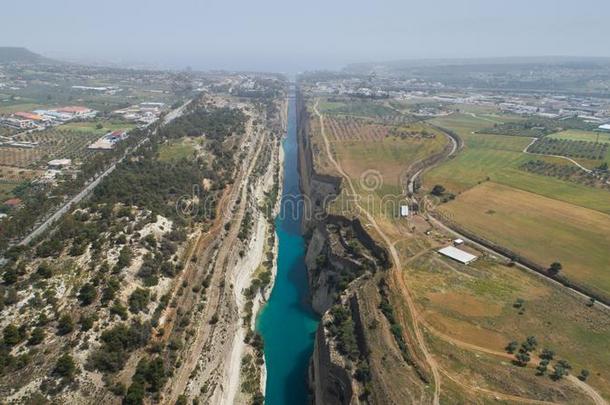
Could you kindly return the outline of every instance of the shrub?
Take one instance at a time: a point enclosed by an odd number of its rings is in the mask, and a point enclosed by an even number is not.
[[[149,340],[151,333],[151,327],[149,323],[143,323],[136,321],[129,325],[122,323],[117,325],[103,332],[100,338],[102,344],[100,348],[92,353],[89,359],[90,364],[95,368],[104,372],[115,372],[122,369],[128,357],[129,352],[145,345]]]
[[[40,327],[36,327],[32,332],[28,341],[28,345],[34,346],[39,344],[42,343],[45,337],[45,333],[44,329]]]
[[[79,291],[78,296],[81,306],[85,306],[90,305],[94,301],[97,296],[97,291],[95,287],[90,283],[85,283]]]
[[[58,358],[58,359],[53,370],[53,374],[63,378],[68,378],[66,379],[72,380],[76,372],[76,365],[71,355],[67,353]]]
[[[148,289],[138,288],[133,291],[128,300],[129,304],[129,310],[133,313],[137,313],[144,310],[147,306],[150,300],[150,292]]]
[[[432,189],[431,194],[437,196],[442,196],[445,191],[445,190],[444,186],[436,184]]]
[[[70,316],[67,314],[63,314],[60,318],[58,322],[57,330],[57,334],[61,336],[65,335],[72,332],[74,329],[74,322]]]
[[[3,334],[3,341],[5,345],[10,346],[14,346],[21,342],[23,338],[18,328],[14,324],[10,324],[5,327]]]

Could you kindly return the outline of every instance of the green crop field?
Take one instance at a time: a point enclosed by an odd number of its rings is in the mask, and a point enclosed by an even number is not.
[[[0,114],[9,114],[17,112],[28,112],[37,109],[46,108],[49,107],[41,104],[33,103],[26,102],[28,103],[4,103],[0,102]]]
[[[344,102],[324,101],[319,104],[320,112],[328,114],[345,115],[376,118],[376,117],[400,115],[396,111],[378,102],[372,101],[354,101]]]
[[[423,184],[426,189],[430,189],[436,184],[442,184],[450,192],[458,194],[467,190],[488,179],[509,186],[606,213],[610,213],[610,199],[607,191],[592,188],[564,180],[522,171],[518,168],[529,160],[538,159],[561,164],[569,164],[566,160],[555,158],[529,155],[521,151],[532,141],[528,138],[512,136],[481,134],[472,133],[489,125],[486,121],[468,115],[454,115],[433,120],[434,124],[456,131],[465,142],[465,147],[456,157],[426,173],[423,178]]]
[[[93,133],[100,136],[104,135],[109,132],[117,130],[129,130],[135,127],[135,124],[128,122],[117,120],[102,120],[98,121],[70,122],[58,127],[64,130],[73,130],[88,133]],[[98,124],[102,124],[102,128],[97,128]]]
[[[440,210],[461,225],[483,237],[508,248],[530,259],[545,267],[556,260],[564,265],[563,275],[610,296],[610,274],[607,267],[610,261],[610,215],[498,184],[493,182],[486,182],[462,194],[455,200],[441,207]]]
[[[160,148],[159,153],[159,159],[164,161],[179,160],[185,158],[187,159],[193,157],[193,154],[196,149],[194,140],[190,138],[184,138],[165,144]]]
[[[576,140],[594,142],[610,143],[610,133],[604,132],[583,131],[577,130],[567,130],[555,133],[548,136],[549,138],[560,139]]]

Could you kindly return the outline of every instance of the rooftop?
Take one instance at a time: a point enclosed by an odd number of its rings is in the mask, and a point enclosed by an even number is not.
[[[474,255],[452,246],[448,246],[437,251],[441,254],[464,264],[467,264],[475,260],[478,257]]]

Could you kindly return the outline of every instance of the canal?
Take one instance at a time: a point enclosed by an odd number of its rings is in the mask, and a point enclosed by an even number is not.
[[[287,134],[283,141],[284,159],[284,173],[282,199],[280,213],[275,222],[279,245],[277,264],[277,273],[274,286],[268,302],[261,312],[257,321],[257,329],[263,337],[267,371],[266,394],[265,405],[308,404],[307,371],[312,349],[318,318],[311,308],[309,302],[309,287],[304,259],[305,251],[305,243],[301,233],[302,206],[297,203],[302,200],[299,184],[296,104],[293,90],[289,98]]]

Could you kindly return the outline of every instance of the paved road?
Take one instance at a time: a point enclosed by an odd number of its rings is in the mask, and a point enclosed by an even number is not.
[[[407,187],[407,191],[412,195],[414,192],[414,185],[417,178],[425,169],[428,169],[435,165],[432,165],[421,169],[411,176],[408,182]],[[452,143],[452,148],[451,150],[445,159],[455,154],[458,148],[458,144],[456,140],[450,135],[443,131],[443,133]],[[441,163],[442,161],[435,164]]]
[[[105,171],[96,178],[77,194],[67,202],[22,240],[18,245],[27,245],[34,239],[42,234],[63,215],[68,212],[71,208],[77,204],[90,194],[101,181],[115,170],[117,165],[121,163],[124,159],[138,149],[145,143],[149,141],[149,135],[141,141],[132,149],[127,149],[125,153],[118,161],[114,163]],[[173,120],[181,115],[186,107],[190,102],[189,101],[168,113],[163,120],[162,125],[166,125]]]

